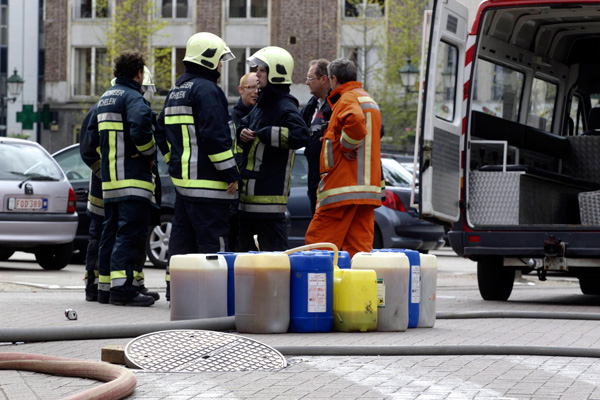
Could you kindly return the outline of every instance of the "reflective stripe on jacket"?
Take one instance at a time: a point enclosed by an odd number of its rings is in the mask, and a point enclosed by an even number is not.
[[[89,142],[82,151],[82,157],[86,163],[94,171],[100,160],[102,181],[103,199],[105,203],[130,199],[142,199],[154,204],[154,184],[151,171],[151,162],[154,158],[156,148],[152,131],[152,111],[140,92],[140,85],[133,79],[118,77],[115,85],[104,93],[98,102],[88,125],[87,134]]]
[[[321,179],[317,196],[317,208],[325,209],[350,204],[381,205],[382,179],[381,175],[380,144],[381,116],[378,105],[367,92],[363,90],[360,82],[352,81],[344,84],[333,90],[328,98],[332,108],[332,113],[328,128],[324,135],[323,147],[321,153]],[[341,153],[348,153],[358,149],[358,155],[356,159],[351,161],[345,158]]]
[[[186,72],[178,80],[167,96],[164,107],[158,119],[157,135],[165,135],[170,148],[169,172],[178,193],[189,200],[208,202],[232,202],[237,198],[237,194],[227,194],[228,184],[238,180],[239,174],[232,150],[232,141],[226,97],[209,73],[203,74],[202,70],[191,70],[187,67]]]

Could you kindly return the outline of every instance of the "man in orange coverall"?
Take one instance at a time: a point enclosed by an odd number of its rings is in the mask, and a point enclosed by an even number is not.
[[[357,76],[356,67],[353,62],[345,59],[336,59],[329,64],[328,73],[332,90],[327,99],[333,109],[329,125],[324,135],[320,164],[321,179],[318,190],[316,212],[310,224],[305,237],[306,244],[329,242],[350,253],[351,257],[359,251],[371,251],[374,234],[374,209],[381,205],[381,186],[380,143],[381,115],[378,105],[356,80]]]

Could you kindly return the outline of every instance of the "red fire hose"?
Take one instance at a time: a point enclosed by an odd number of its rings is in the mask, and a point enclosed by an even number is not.
[[[128,369],[108,363],[82,360],[35,354],[19,353],[0,353],[0,369],[7,369],[24,370],[64,376],[77,377],[99,380],[106,383],[65,398],[69,400],[81,400],[86,399],[105,400],[122,399],[133,392],[137,382],[134,374]]]

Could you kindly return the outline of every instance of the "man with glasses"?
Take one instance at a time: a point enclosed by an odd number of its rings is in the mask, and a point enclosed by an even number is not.
[[[314,215],[316,206],[318,185],[320,180],[320,174],[319,167],[323,133],[327,127],[331,113],[331,107],[327,101],[327,97],[331,90],[330,82],[327,73],[327,67],[330,61],[323,59],[319,59],[310,61],[306,81],[311,94],[313,95],[302,111],[302,116],[308,127],[310,127],[310,136],[309,141],[305,149],[305,153],[308,163],[308,181],[307,183],[312,215]]]

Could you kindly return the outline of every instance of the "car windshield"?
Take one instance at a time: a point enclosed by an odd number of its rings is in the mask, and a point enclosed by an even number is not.
[[[0,179],[5,180],[23,181],[24,179],[33,180],[59,180],[63,178],[62,171],[44,151],[38,147],[32,144],[11,142],[0,142]]]
[[[386,186],[397,187],[412,187],[412,174],[405,169],[402,165],[395,160],[390,158],[382,158],[382,162],[383,172],[384,177]]]
[[[83,161],[80,155],[79,148],[78,146],[74,146],[65,151],[59,152],[61,153],[53,156],[65,173],[70,182],[85,182],[89,181],[91,170]]]

